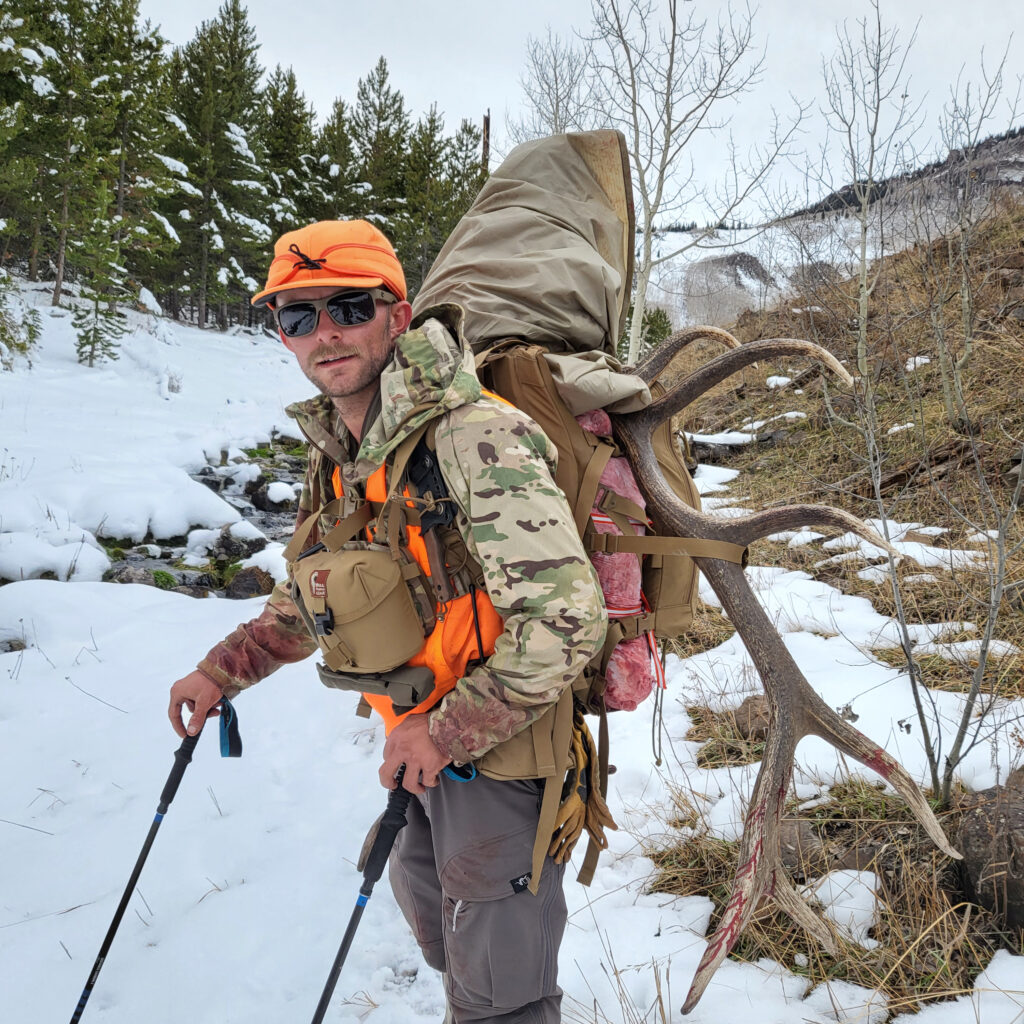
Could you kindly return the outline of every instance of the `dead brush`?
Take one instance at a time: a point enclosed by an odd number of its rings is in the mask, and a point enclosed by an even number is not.
[[[790,811],[808,821],[823,843],[832,868],[847,867],[875,872],[877,880],[877,922],[870,935],[880,944],[869,950],[839,937],[840,956],[830,956],[785,915],[767,903],[761,905],[732,951],[732,958],[752,963],[766,957],[808,978],[813,985],[838,979],[882,992],[892,1014],[917,1011],[923,1004],[970,992],[975,978],[999,948],[1024,951],[1024,935],[1009,936],[1000,931],[991,914],[965,899],[957,866],[937,852],[900,798],[871,783],[852,780],[831,788],[827,802],[802,812],[795,806]],[[729,898],[737,843],[712,836],[700,828],[679,844],[650,854],[658,870],[650,890],[659,893],[706,896],[715,904],[710,928],[717,926]],[[950,833],[956,828],[956,811],[943,816],[943,828]]]

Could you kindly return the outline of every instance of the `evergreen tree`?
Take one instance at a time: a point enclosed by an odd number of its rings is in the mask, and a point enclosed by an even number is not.
[[[390,86],[386,61],[382,56],[369,75],[358,82],[357,101],[351,117],[351,130],[357,156],[359,181],[365,190],[362,199],[364,215],[375,220],[387,234],[393,233],[396,215],[404,205],[405,185],[405,157],[409,133],[409,118],[401,92]]]
[[[660,307],[646,306],[642,319],[642,331],[638,358],[641,360],[645,358],[672,334],[673,330],[671,320],[667,312]],[[619,340],[617,347],[617,356],[624,363],[628,360],[630,339],[627,331]],[[631,301],[626,320],[627,326],[631,321],[633,306]]]
[[[42,63],[38,42],[31,32],[26,18],[18,13],[16,8],[0,9],[0,268],[6,260],[14,237],[24,233],[32,217],[26,199],[36,172],[36,164],[24,143],[27,102],[33,91],[32,82]]]
[[[171,251],[177,241],[176,234],[158,210],[159,199],[175,194],[180,189],[172,173],[174,166],[163,154],[171,128],[165,117],[169,99],[166,74],[167,61],[163,54],[164,40],[149,24],[139,25],[139,0],[100,0],[101,19],[98,32],[98,48],[107,70],[105,94],[113,112],[109,148],[112,172],[112,212],[116,225],[116,237],[128,269],[137,275],[148,274],[157,255]]]
[[[270,76],[262,96],[263,117],[260,132],[267,182],[270,194],[266,212],[276,235],[305,223],[307,211],[320,205],[319,182],[314,151],[314,111],[298,88],[292,68],[285,71],[278,65]]]
[[[27,106],[25,149],[36,165],[36,177],[24,202],[31,221],[30,276],[36,276],[38,256],[44,251],[52,262],[55,274],[52,304],[59,305],[68,262],[68,239],[75,237],[89,215],[99,181],[110,176],[110,154],[104,153],[102,142],[108,136],[112,118],[105,87],[108,81],[100,72],[97,41],[89,30],[97,24],[99,0],[42,0],[24,5],[29,24],[40,45],[41,62]]]
[[[101,361],[118,359],[119,340],[127,330],[126,318],[116,309],[116,300],[124,295],[123,271],[120,265],[119,222],[110,216],[113,196],[104,181],[97,191],[92,220],[72,245],[76,252],[76,262],[81,269],[80,299],[73,313],[73,321],[77,337],[76,349],[79,361],[91,367]]]
[[[348,106],[340,99],[334,102],[330,116],[316,136],[314,153],[316,157],[315,174],[317,190],[309,192],[313,206],[303,211],[305,220],[344,219],[362,214],[359,208],[361,190],[356,179],[357,167]]]
[[[450,141],[443,136],[444,121],[433,104],[426,116],[421,118],[411,133],[405,173],[406,203],[404,209],[394,219],[394,242],[405,272],[410,294],[415,294],[449,233],[451,188],[446,176],[449,159]]]
[[[40,313],[25,303],[17,293],[7,272],[0,267],[0,371],[12,369],[16,356],[26,356],[31,367],[31,352],[41,333],[42,326]]]
[[[256,58],[257,44],[245,11],[238,0],[226,0],[214,21],[205,23],[172,63],[179,73],[173,111],[183,126],[171,155],[187,168],[189,184],[178,219],[182,248],[182,262],[200,326],[206,326],[211,308],[216,310],[221,326],[227,325],[229,299],[237,299],[240,307],[258,286],[255,276],[266,262],[266,250],[274,232],[264,221],[268,192],[261,179],[260,161],[248,142],[255,139],[261,69]]]

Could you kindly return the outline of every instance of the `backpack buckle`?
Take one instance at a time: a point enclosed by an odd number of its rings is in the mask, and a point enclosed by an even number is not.
[[[334,624],[333,615],[329,608],[323,612],[314,613],[313,618],[317,636],[328,636],[332,633]]]

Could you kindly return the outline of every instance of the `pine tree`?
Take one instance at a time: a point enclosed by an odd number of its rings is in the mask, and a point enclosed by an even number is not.
[[[359,184],[356,178],[357,169],[350,115],[347,105],[340,99],[334,102],[330,116],[317,134],[314,151],[316,159],[315,178],[318,189],[310,192],[311,207],[303,211],[305,220],[344,219],[362,214]]]
[[[305,223],[305,211],[316,206],[319,198],[313,193],[319,186],[314,149],[314,111],[298,88],[293,69],[284,70],[278,65],[270,76],[262,95],[263,118],[259,130],[270,197],[267,205],[268,217],[276,235]]]
[[[169,102],[163,39],[149,24],[139,25],[139,0],[100,0],[100,21],[97,46],[107,69],[104,91],[113,113],[109,146],[111,160],[113,204],[117,240],[127,267],[135,275],[147,275],[158,255],[170,252],[177,243],[176,234],[158,210],[159,201],[180,191],[172,172],[174,167],[162,153],[171,129],[164,116]]]
[[[25,143],[27,101],[33,93],[32,82],[43,61],[38,42],[30,30],[27,20],[14,9],[6,8],[0,11],[0,268],[6,261],[13,237],[24,233],[31,219],[27,196],[36,173],[36,165]]]
[[[405,272],[410,294],[416,293],[448,234],[450,188],[445,176],[448,166],[450,143],[444,136],[444,120],[433,104],[427,114],[418,121],[410,136],[405,175],[406,203],[403,210],[393,219],[394,241]]]
[[[188,168],[188,181],[193,187],[184,202],[185,213],[179,214],[184,268],[200,326],[206,326],[211,308],[216,309],[221,326],[227,326],[229,300],[237,300],[242,309],[249,294],[258,288],[256,276],[265,264],[273,230],[265,223],[268,192],[261,179],[260,160],[249,144],[258,145],[255,132],[262,70],[256,58],[258,45],[240,0],[226,0],[214,21],[202,23],[194,39],[185,45],[174,65],[180,71],[173,110],[183,126],[173,156]]]
[[[80,298],[73,313],[73,321],[77,337],[76,349],[79,361],[91,367],[101,361],[118,359],[119,340],[127,330],[126,320],[116,307],[116,301],[124,295],[123,270],[120,266],[119,223],[109,215],[113,198],[107,183],[102,182],[95,197],[94,216],[82,234],[72,244],[81,273]]]
[[[52,303],[58,306],[68,266],[68,240],[76,236],[89,211],[98,181],[110,175],[109,154],[103,154],[102,140],[107,137],[112,122],[109,102],[105,102],[105,79],[100,70],[96,36],[89,34],[97,23],[97,0],[39,0],[23,4],[30,31],[39,41],[41,60],[31,94],[26,100],[24,151],[36,166],[36,176],[23,202],[30,221],[30,277],[36,277],[39,256],[45,253],[56,269]]]
[[[362,196],[364,215],[375,220],[386,233],[393,233],[396,215],[404,205],[405,187],[405,157],[409,133],[409,116],[401,93],[390,86],[386,60],[382,56],[369,75],[358,82],[357,101],[351,117],[351,129],[357,155],[360,184],[365,190]]]

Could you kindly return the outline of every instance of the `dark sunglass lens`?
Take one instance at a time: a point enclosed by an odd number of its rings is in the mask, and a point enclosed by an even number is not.
[[[281,330],[288,337],[300,337],[312,333],[316,327],[318,316],[318,310],[312,304],[302,303],[295,303],[282,307],[278,312],[278,322]]]
[[[332,296],[327,302],[327,311],[334,321],[342,326],[351,326],[367,322],[373,319],[376,313],[375,300],[368,292],[353,292]]]

